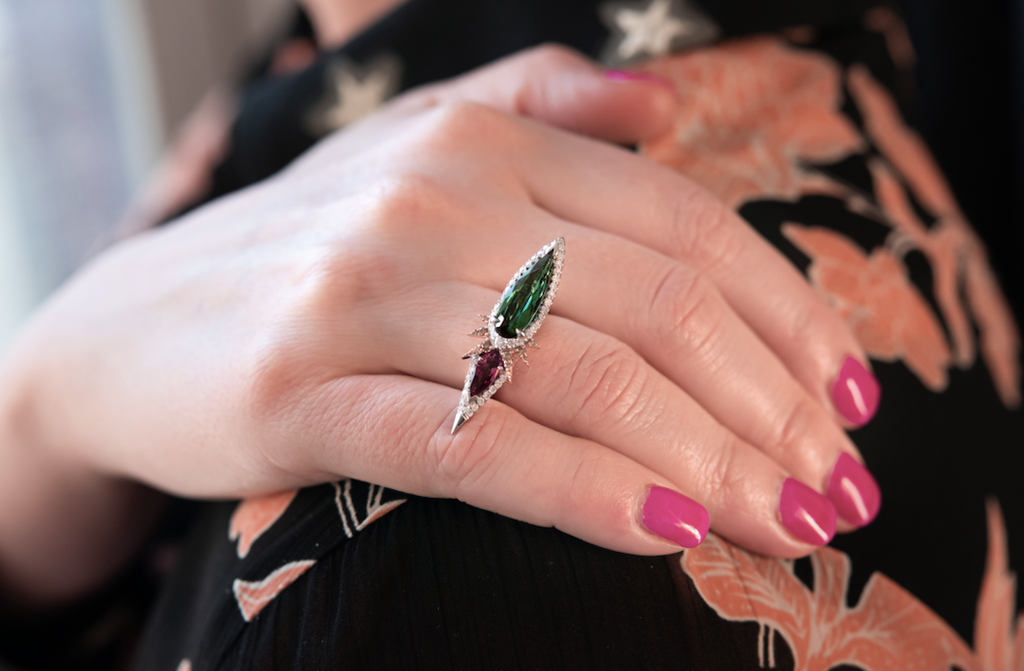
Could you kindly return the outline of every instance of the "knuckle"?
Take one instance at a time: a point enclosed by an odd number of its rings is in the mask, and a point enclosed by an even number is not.
[[[279,427],[292,421],[300,398],[306,365],[294,342],[278,333],[267,335],[247,356],[247,369],[243,375],[241,400],[243,417],[249,418],[256,426],[269,427]]]
[[[661,315],[668,320],[670,326],[677,329],[687,327],[690,323],[709,311],[709,304],[714,293],[713,285],[704,276],[681,265],[676,265],[664,276],[656,291],[650,308],[653,315]]]
[[[454,436],[448,434],[448,427],[440,427],[434,435],[425,452],[424,472],[432,474],[432,493],[442,496],[454,497],[464,501],[471,499],[475,492],[485,491],[499,472],[507,456],[506,446],[515,442],[515,436],[510,434],[514,429],[508,419],[507,413],[496,412],[492,409],[483,409]]]
[[[535,65],[538,67],[553,68],[576,65],[583,61],[582,57],[575,51],[563,45],[552,43],[546,43],[532,48],[525,52],[524,58],[531,67]]]
[[[571,414],[572,427],[591,426],[597,423],[642,421],[642,409],[650,402],[649,375],[640,357],[627,346],[617,342],[604,342],[589,345],[572,364],[573,368],[566,377],[572,391],[570,398],[574,399]]]
[[[699,478],[700,489],[706,493],[708,499],[721,509],[740,498],[745,485],[744,474],[738,464],[738,456],[740,449],[740,440],[731,434],[726,434],[716,446],[705,451],[702,458],[698,459],[692,472]]]
[[[324,316],[343,306],[336,297],[343,294],[340,268],[348,266],[347,262],[319,251],[307,253],[302,260],[295,260],[288,268],[290,287],[283,280],[276,295],[266,297],[262,308],[260,332],[248,340],[245,347],[233,353],[238,364],[242,416],[251,419],[258,426],[278,426],[294,418],[303,390],[316,383],[317,357],[311,355],[310,325],[323,321]]]
[[[324,340],[316,335],[328,324],[335,324],[343,340],[363,327],[361,303],[392,294],[402,275],[401,261],[379,249],[359,249],[322,245],[305,251],[303,258],[294,260],[288,269],[289,277],[280,283],[279,294],[267,298],[263,307],[262,330],[246,349],[237,353],[242,362],[243,408],[245,415],[261,423],[281,423],[297,415],[300,405],[310,406],[314,387],[338,371],[325,365]],[[338,314],[347,315],[343,324],[337,321]]]
[[[436,177],[405,171],[378,179],[358,203],[347,203],[348,207],[357,208],[357,224],[350,225],[340,238],[316,239],[290,259],[288,283],[291,287],[285,319],[301,321],[305,318],[318,318],[350,310],[361,302],[391,295],[407,280],[408,258],[393,244],[394,240],[421,236],[421,230],[445,219],[454,209],[455,196]]]
[[[723,334],[722,328],[725,318],[724,305],[713,283],[702,274],[677,265],[659,285],[651,305],[652,319],[661,321],[666,325],[658,331],[664,340],[660,344],[670,352],[685,352],[686,357],[710,367],[716,366],[720,348],[719,344]]]
[[[677,258],[692,260],[703,272],[715,268],[735,268],[735,264],[740,255],[740,240],[737,229],[741,224],[729,209],[707,194],[692,194],[687,198],[676,198],[671,216],[671,228],[677,248]]]
[[[368,192],[362,219],[364,226],[376,233],[400,235],[422,225],[424,221],[437,220],[453,209],[452,204],[454,197],[450,190],[439,178],[426,174],[409,171],[391,173],[379,179]]]
[[[493,146],[497,140],[508,137],[513,126],[506,115],[488,106],[479,103],[463,100],[457,100],[438,105],[429,113],[425,133],[422,140],[429,150],[441,152],[446,155],[456,152],[463,153],[468,150],[485,146]]]
[[[600,489],[599,483],[602,478],[602,474],[613,470],[617,467],[604,452],[587,451],[579,456],[571,466],[571,471],[566,477],[557,509],[570,514],[574,511],[586,510],[594,499],[596,491]]]
[[[292,327],[291,331],[285,331],[284,335],[292,335],[295,326],[319,322],[342,312],[350,314],[361,303],[392,294],[403,276],[401,258],[373,244],[354,244],[348,247],[326,245],[310,251],[306,259],[294,271],[296,275],[294,292],[274,324],[280,328]]]
[[[815,341],[822,330],[821,325],[831,314],[826,306],[822,305],[823,310],[816,311],[813,306],[804,304],[793,306],[782,315],[782,320],[785,325],[786,342],[792,343],[794,351],[801,352],[817,352],[820,348]]]
[[[799,457],[800,446],[807,444],[807,437],[816,434],[815,430],[818,423],[818,410],[814,402],[807,398],[801,397],[788,406],[780,422],[770,422],[769,430],[773,432],[765,441],[763,448],[770,456],[786,458]]]

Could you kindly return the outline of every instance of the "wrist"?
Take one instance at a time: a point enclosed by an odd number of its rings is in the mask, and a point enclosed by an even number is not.
[[[163,504],[163,495],[140,484],[93,470],[69,451],[55,450],[46,443],[45,420],[34,397],[32,378],[24,375],[24,366],[5,365],[0,376],[0,556],[0,610],[16,612],[48,608],[86,595],[106,582],[132,558],[153,527]]]

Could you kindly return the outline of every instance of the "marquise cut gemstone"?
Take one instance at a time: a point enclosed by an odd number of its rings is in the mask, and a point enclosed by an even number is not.
[[[549,287],[554,268],[554,250],[553,248],[531,265],[525,274],[505,293],[500,301],[496,317],[497,324],[496,329],[497,333],[504,338],[517,338],[519,330],[525,331],[537,315]]]
[[[486,391],[494,382],[497,378],[503,365],[503,361],[500,353],[496,350],[491,350],[479,356],[469,390],[470,396],[478,396]]]

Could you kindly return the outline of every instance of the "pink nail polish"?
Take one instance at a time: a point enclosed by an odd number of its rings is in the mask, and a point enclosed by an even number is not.
[[[831,475],[828,487],[828,498],[834,505],[839,515],[849,522],[858,526],[864,526],[874,520],[880,508],[881,500],[880,488],[868,470],[847,453],[842,453],[838,459]]]
[[[834,535],[836,526],[836,509],[830,501],[803,483],[793,478],[787,478],[784,483],[780,499],[780,513],[782,524],[797,538],[807,543],[820,546],[828,543]]]
[[[693,548],[700,544],[708,533],[710,520],[707,510],[697,502],[671,489],[653,485],[643,506],[642,517],[644,525],[652,532],[685,548]]]
[[[876,378],[858,361],[852,357],[847,357],[832,388],[832,395],[835,406],[841,415],[853,424],[859,427],[871,420],[877,409],[880,397],[880,386]]]
[[[638,71],[634,71],[616,70],[612,69],[604,72],[606,78],[613,81],[626,82],[644,82],[658,84],[675,91],[675,86],[669,79],[650,73]]]

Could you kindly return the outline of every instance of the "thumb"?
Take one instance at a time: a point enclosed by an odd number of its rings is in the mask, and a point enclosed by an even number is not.
[[[506,112],[530,117],[562,129],[613,142],[634,143],[663,134],[669,130],[678,101],[670,81],[646,74],[604,70],[580,54],[562,46],[546,45],[524,51],[449,81],[429,86],[412,93],[406,103],[415,109],[459,101],[478,102]]]

